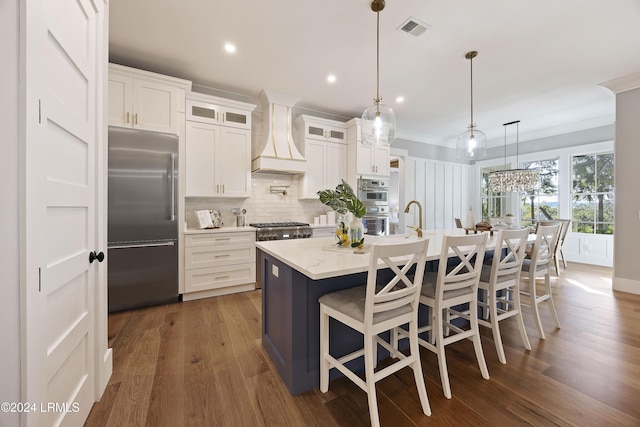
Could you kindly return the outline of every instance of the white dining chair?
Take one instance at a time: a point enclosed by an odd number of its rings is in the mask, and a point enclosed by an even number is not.
[[[323,393],[329,391],[329,369],[336,368],[368,394],[370,418],[372,426],[379,426],[379,419],[375,383],[407,366],[412,368],[423,413],[431,416],[431,411],[421,366],[417,332],[418,324],[418,311],[420,292],[429,240],[425,239],[399,243],[372,244],[370,250],[370,259],[366,285],[342,290],[326,294],[319,298],[320,308],[320,389]],[[331,355],[329,345],[330,340],[329,321],[331,317],[364,335],[364,347],[338,359]],[[410,354],[406,355],[381,338],[380,334],[406,324],[408,325],[407,335],[409,339]],[[386,349],[396,361],[392,364],[376,372],[378,344]],[[360,357],[364,357],[364,380],[345,365],[349,362]],[[393,273],[393,277],[380,283],[378,264],[381,260]],[[409,275],[410,270],[415,265],[415,274]]]
[[[560,271],[560,266],[559,259],[561,255],[563,262],[563,267],[566,268],[566,264],[562,247],[568,230],[569,229],[571,220],[569,219],[555,219],[557,220],[546,221],[542,221],[538,222],[537,226],[559,225],[558,235],[555,246],[553,250],[553,264],[555,271],[555,275],[559,277]],[[530,259],[530,254],[526,257]]]
[[[557,223],[553,225],[538,225],[536,233],[536,238],[531,248],[530,257],[523,260],[521,281],[527,281],[527,287],[521,287],[522,305],[526,305],[531,307],[536,325],[541,339],[545,339],[545,335],[543,329],[538,304],[547,301],[552,317],[557,328],[560,328],[560,324],[553,300],[550,279],[550,272],[552,267],[556,244],[558,237],[560,225]],[[539,276],[544,278],[544,290],[540,295],[536,286],[536,280]]]
[[[479,289],[484,291],[479,294],[479,306],[488,314],[488,318],[480,318],[478,321],[480,325],[492,329],[493,337],[499,361],[505,365],[506,360],[499,327],[499,322],[511,317],[515,317],[525,349],[531,350],[522,315],[520,299],[520,278],[529,232],[526,228],[519,230],[500,230],[496,237],[496,245],[491,265],[483,264],[479,284]]]
[[[430,341],[418,337],[419,344],[437,354],[443,391],[446,398],[451,399],[451,390],[447,368],[445,346],[467,338],[473,342],[476,358],[483,378],[490,379],[482,348],[478,320],[478,285],[487,241],[488,233],[481,233],[472,235],[444,236],[438,266],[438,272],[425,272],[419,303],[430,307],[429,323],[417,329],[419,334],[430,331]],[[461,305],[468,308],[468,325],[460,325],[453,322],[465,309],[456,309]],[[406,333],[401,329],[396,329],[401,337]]]
[[[558,221],[562,222],[562,226],[559,232],[558,239],[556,245],[556,249],[554,252],[554,263],[556,270],[557,274],[559,274],[559,267],[560,263],[559,261],[561,257],[562,261],[563,268],[567,268],[567,263],[564,255],[563,248],[566,236],[571,226],[571,219],[558,219]]]

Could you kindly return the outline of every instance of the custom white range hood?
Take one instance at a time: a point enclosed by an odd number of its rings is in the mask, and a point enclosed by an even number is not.
[[[257,172],[291,174],[301,174],[306,172],[306,161],[295,145],[292,135],[292,108],[300,99],[289,96],[277,94],[263,90],[259,96],[263,113],[262,132],[262,139],[252,146],[252,172]]]

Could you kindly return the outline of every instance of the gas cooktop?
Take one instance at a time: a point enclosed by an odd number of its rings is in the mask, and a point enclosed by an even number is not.
[[[313,230],[308,223],[294,222],[274,222],[270,223],[251,223],[250,226],[257,228],[256,235],[256,240],[260,241],[271,240],[295,239],[312,237],[313,233]]]

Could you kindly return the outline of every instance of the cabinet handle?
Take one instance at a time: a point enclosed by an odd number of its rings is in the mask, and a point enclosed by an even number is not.
[[[215,238],[216,241],[220,241],[229,240],[232,238],[230,237],[222,237],[220,238]]]
[[[222,188],[222,193],[223,195],[225,191],[225,187],[223,183]]]
[[[218,183],[216,186],[216,193],[220,193],[220,186]]]
[[[230,275],[226,275],[224,276],[216,276],[215,278],[216,280],[227,279],[231,276]]]
[[[223,254],[221,255],[215,255],[214,258],[219,258],[228,257],[231,255],[229,254]]]
[[[126,122],[127,124],[130,123],[130,112],[127,112],[126,115]]]
[[[135,125],[138,125],[138,113],[135,113]]]

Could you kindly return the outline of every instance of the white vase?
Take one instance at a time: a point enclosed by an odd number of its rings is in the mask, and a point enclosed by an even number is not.
[[[355,243],[359,244],[363,238],[364,234],[364,228],[362,218],[359,218],[352,214],[351,219],[349,226],[349,241],[352,247]]]
[[[467,229],[473,229],[475,228],[475,224],[474,215],[472,210],[471,207],[468,211],[467,215],[466,226]]]

